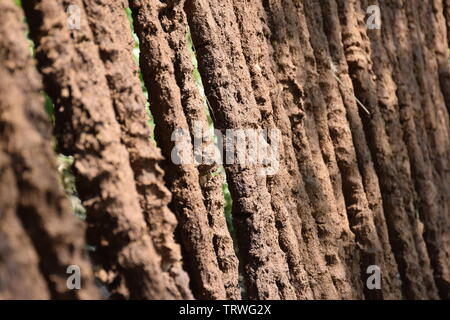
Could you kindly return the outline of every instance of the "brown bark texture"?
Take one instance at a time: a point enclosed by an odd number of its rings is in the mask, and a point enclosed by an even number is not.
[[[14,280],[7,277],[2,278],[10,284],[12,290],[18,290],[16,298],[34,297],[41,298],[47,295],[55,299],[86,299],[99,297],[94,281],[92,267],[87,258],[83,224],[71,213],[70,205],[61,188],[56,169],[56,161],[51,145],[50,125],[43,108],[42,83],[31,55],[25,35],[24,15],[16,6],[13,1],[2,1],[1,5],[0,42],[1,101],[0,106],[0,147],[9,159],[10,166],[5,165],[5,178],[12,181],[3,186],[2,196],[8,199],[5,215],[6,225],[2,227],[8,240],[5,254],[9,252],[20,267],[18,273],[14,276],[25,283],[25,287],[15,289]],[[70,290],[67,285],[67,268],[73,264],[80,268],[83,286],[82,290]],[[34,278],[36,282],[36,288],[25,291]],[[26,265],[30,264],[30,279],[24,274]],[[22,244],[25,251],[25,259],[20,254]],[[7,247],[10,240],[10,246],[19,246],[13,251]],[[38,293],[42,285],[48,289]],[[41,274],[35,274],[38,267]],[[11,169],[15,177],[11,177]]]
[[[0,299],[230,299],[304,299],[450,299],[450,66],[449,62],[450,0],[115,0],[47,0],[25,1],[2,0],[0,10]],[[72,156],[76,193],[86,211],[85,221],[76,218],[62,187],[55,154]],[[72,264],[81,267],[82,290],[68,290],[66,268]],[[43,91],[51,98],[54,108],[50,121],[44,111]]]

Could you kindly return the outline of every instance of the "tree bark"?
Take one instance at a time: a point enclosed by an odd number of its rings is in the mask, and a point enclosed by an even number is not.
[[[397,161],[388,137],[384,120],[381,114],[378,101],[375,79],[375,75],[371,67],[370,42],[367,36],[367,27],[363,21],[356,1],[346,1],[338,0],[339,16],[341,22],[343,43],[346,58],[349,68],[349,72],[352,78],[355,95],[370,112],[370,116],[362,114],[363,121],[368,138],[370,148],[375,160],[381,188],[384,192],[384,202],[393,208],[385,208],[386,217],[388,221],[390,235],[405,288],[405,293],[408,298],[436,298],[436,290],[432,279],[429,259],[421,233],[422,224],[416,215],[414,205],[414,192],[408,182],[407,178],[401,179],[400,177],[407,177],[408,173],[402,162]]]
[[[167,180],[173,195],[173,207],[179,220],[181,240],[184,246],[184,257],[193,282],[194,293],[198,298],[209,299],[224,299],[226,295],[224,283],[214,247],[212,230],[211,230],[199,180],[199,171],[192,160],[179,166],[173,162],[172,153],[179,146],[173,137],[176,130],[181,131],[186,135],[190,132],[186,116],[184,112],[181,97],[181,91],[178,86],[173,62],[174,52],[169,43],[167,32],[164,28],[163,21],[170,18],[170,8],[157,1],[148,2],[136,0],[129,2],[134,16],[135,29],[139,37],[142,55],[140,63],[145,83],[149,91],[149,99],[155,120],[156,128],[155,137],[161,147],[166,160]],[[192,142],[187,142],[183,150],[182,157],[192,151]],[[189,160],[183,157],[182,161]]]
[[[212,110],[215,126],[225,134],[226,129],[259,129],[260,115],[252,92],[251,80],[240,42],[239,31],[230,0],[223,2],[201,0],[201,1],[186,1],[185,9],[199,61],[199,69],[204,81],[206,94]],[[266,177],[259,174],[261,167],[255,166],[243,167],[236,163],[224,165],[233,200],[233,222],[237,231],[239,248],[244,264],[244,273],[249,299],[292,299],[297,297],[291,284],[287,262],[278,242],[278,232],[275,225],[275,215],[271,206]]]
[[[150,129],[148,125],[149,118],[145,109],[146,101],[142,90],[136,65],[133,59],[132,52],[134,42],[132,38],[130,25],[125,10],[128,5],[127,1],[100,1],[84,0],[87,16],[96,42],[99,47],[100,55],[105,67],[105,74],[110,92],[116,118],[121,128],[121,140],[130,155],[130,164],[134,174],[141,207],[145,217],[156,250],[161,257],[161,268],[167,278],[171,293],[175,298],[184,299],[191,299],[192,295],[189,287],[189,279],[182,267],[180,246],[174,241],[174,232],[177,222],[175,217],[168,207],[172,196],[164,184],[162,171],[158,163],[163,159],[159,149],[150,142]]]
[[[14,174],[10,161],[6,154],[1,149],[0,154],[0,179],[2,182],[0,186],[0,241],[1,245],[0,254],[0,290],[0,299],[4,300],[11,299],[49,299],[50,295],[47,284],[39,269],[39,258],[34,248],[31,240],[25,231],[19,219],[16,214],[18,198],[18,192]],[[0,71],[0,93],[4,94],[7,87],[5,79],[7,75]]]
[[[342,84],[335,80],[339,75],[335,74],[332,65],[333,61],[328,48],[328,40],[324,32],[325,15],[331,15],[329,6],[333,6],[332,1],[321,3],[325,10],[322,11],[319,4],[312,1],[306,1],[305,6],[311,33],[311,41],[315,54],[318,72],[320,76],[319,84],[329,109],[328,119],[337,159],[343,181],[342,186],[345,198],[351,228],[355,234],[361,257],[360,266],[360,277],[363,284],[365,299],[400,299],[400,283],[396,281],[397,267],[392,252],[391,246],[386,238],[387,228],[381,206],[371,207],[367,196],[359,169],[356,154],[343,100],[339,90]],[[377,265],[383,270],[382,277],[383,286],[378,290],[369,289],[366,284],[368,276],[367,269],[372,265]],[[379,235],[377,230],[381,231]]]
[[[67,30],[67,17],[63,9],[70,4],[66,1],[56,1],[43,0],[23,3],[30,26],[30,33],[36,45],[36,56],[44,81],[45,87],[55,104],[56,132],[60,150],[75,157],[74,167],[77,189],[87,211],[88,233],[88,243],[96,248],[92,255],[96,261],[105,271],[108,279],[107,283],[113,297],[126,297],[138,299],[153,299],[170,298],[160,266],[160,258],[155,251],[139,202],[128,153],[120,138],[120,126],[116,120],[105,76],[105,70],[86,19],[81,18],[80,30]],[[84,18],[83,5],[80,0],[69,3],[79,7]]]
[[[0,140],[5,152],[9,155],[20,195],[17,200],[17,215],[32,242],[39,259],[40,270],[47,283],[50,296],[55,299],[89,299],[98,297],[90,265],[85,252],[84,228],[81,222],[77,221],[71,210],[70,205],[61,188],[58,178],[55,157],[51,145],[50,124],[43,108],[42,86],[41,78],[37,72],[29,50],[29,45],[26,39],[22,13],[13,1],[7,0],[0,5],[0,48],[0,67],[6,81],[3,85],[0,119],[1,134]],[[69,290],[66,284],[68,275],[66,271],[69,265],[78,265],[81,270],[82,290]]]

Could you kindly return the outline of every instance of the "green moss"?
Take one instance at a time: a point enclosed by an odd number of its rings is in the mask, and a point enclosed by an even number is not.
[[[234,235],[234,228],[232,220],[232,198],[227,183],[224,183],[222,187],[223,192],[225,201],[225,215],[227,223],[228,228],[231,234]]]
[[[53,125],[55,120],[54,117],[54,106],[53,102],[50,97],[49,97],[45,91],[42,92],[45,101],[44,106],[45,110],[49,117],[52,123]]]

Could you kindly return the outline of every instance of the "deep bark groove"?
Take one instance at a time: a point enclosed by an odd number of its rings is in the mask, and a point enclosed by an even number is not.
[[[230,1],[201,0],[195,1],[187,0],[185,8],[192,36],[199,60],[199,69],[204,81],[206,95],[210,103],[216,127],[224,133],[226,129],[258,129],[261,117],[252,91],[250,75],[242,50],[237,22]],[[237,231],[240,252],[243,258],[245,279],[247,286],[247,292],[250,298],[269,299],[292,299],[297,297],[291,284],[287,261],[278,241],[278,234],[275,224],[275,215],[271,206],[266,176],[260,174],[261,166],[242,167],[238,164],[226,164],[225,168],[233,200],[233,221]]]
[[[28,42],[26,38],[23,14],[11,0],[1,2],[0,9],[0,64],[5,81],[2,85],[0,116],[0,143],[9,156],[16,178],[17,188],[20,192],[16,204],[17,216],[31,241],[38,256],[40,270],[47,283],[50,296],[55,299],[67,299],[98,298],[98,293],[94,283],[91,265],[86,257],[83,225],[71,212],[70,205],[61,188],[56,171],[56,160],[51,145],[50,124],[43,108],[42,83],[29,50]],[[80,266],[83,285],[83,290],[69,290],[66,285],[67,277],[66,269],[71,265]],[[28,241],[26,235],[22,235],[24,246]],[[17,224],[12,216],[8,213],[9,218],[14,220],[10,223]]]
[[[450,0],[44,0],[26,1],[0,0],[0,298],[63,299],[99,298],[100,291],[108,299],[410,299],[450,299]],[[68,290],[68,265],[81,266],[82,290]],[[60,178],[73,204],[79,197],[86,211],[86,222],[76,220],[69,202],[60,185]],[[57,165],[54,149],[75,161],[71,170]],[[54,121],[53,135],[44,107]],[[381,29],[375,26],[381,13]],[[86,257],[89,249],[94,265]]]
[[[36,55],[47,91],[55,103],[56,131],[61,152],[73,155],[75,160],[74,166],[77,188],[87,210],[88,240],[90,245],[95,246],[95,250],[92,255],[103,270],[104,277],[113,296],[122,297],[155,299],[171,297],[167,290],[160,266],[159,258],[152,243],[139,202],[128,153],[120,138],[120,127],[116,120],[103,65],[86,18],[81,20],[81,30],[67,30],[67,18],[64,9],[70,2],[43,0],[24,3],[32,37],[36,45]],[[70,3],[79,7],[84,17],[83,5],[80,0]]]
[[[381,114],[377,94],[377,88],[371,62],[371,49],[363,14],[357,2],[338,0],[339,16],[342,28],[342,40],[349,69],[349,73],[352,77],[355,95],[370,111],[370,116],[362,114],[365,130],[369,140],[369,145],[376,164],[385,206],[394,206],[390,208],[385,208],[386,218],[388,222],[391,241],[394,250],[405,287],[405,294],[410,298],[431,298],[436,297],[434,282],[431,278],[431,271],[429,259],[421,233],[422,223],[416,214],[414,203],[415,198],[413,189],[406,179],[400,180],[402,176],[408,176],[408,169],[403,163],[396,160],[386,129],[385,122]],[[398,20],[401,24],[405,21]]]
[[[167,39],[168,35],[164,28],[163,21],[170,18],[170,8],[157,0],[148,2],[144,1],[129,1],[134,17],[135,29],[139,37],[142,55],[140,61],[145,83],[149,91],[149,97],[156,124],[155,137],[161,147],[166,160],[167,181],[173,196],[172,206],[179,220],[179,230],[184,251],[184,255],[191,277],[194,294],[199,298],[208,299],[224,299],[226,295],[224,283],[214,247],[212,231],[208,223],[208,216],[200,185],[198,169],[192,161],[188,161],[179,165],[173,163],[172,152],[181,145],[173,135],[178,130],[186,134],[190,133],[188,123],[183,108],[181,97],[181,91],[177,84],[173,60],[174,52]],[[182,157],[189,154],[192,150],[192,145],[190,141],[181,147]]]
[[[171,194],[164,185],[163,178],[163,172],[158,164],[163,158],[158,149],[150,143],[150,129],[148,125],[148,116],[145,109],[145,97],[140,84],[138,72],[131,52],[134,43],[125,9],[128,5],[127,1],[100,1],[84,0],[86,10],[95,40],[99,47],[101,58],[105,66],[106,78],[110,91],[116,117],[121,127],[121,140],[128,150],[130,157],[130,163],[136,182],[136,187],[140,197],[140,204],[149,227],[154,246],[161,257],[161,268],[165,273],[170,284],[170,290],[174,297],[186,299],[192,298],[189,287],[189,278],[182,268],[181,253],[179,245],[174,242],[174,232],[177,222],[174,215],[167,206],[171,199]]]
[[[364,285],[364,292],[366,299],[400,298],[400,284],[396,280],[397,268],[389,242],[381,240],[376,228],[386,235],[387,228],[381,208],[371,208],[366,194],[356,158],[356,154],[349,125],[347,121],[345,107],[339,91],[339,86],[343,86],[335,79],[340,76],[334,73],[333,61],[330,55],[328,47],[328,40],[323,30],[322,15],[330,14],[333,3],[329,1],[321,3],[324,8],[323,13],[318,3],[316,4],[312,1],[306,1],[306,10],[309,20],[311,36],[311,42],[314,48],[318,71],[320,78],[319,83],[329,110],[328,116],[331,134],[335,148],[338,163],[343,181],[343,191],[345,196],[350,225],[355,234],[361,256],[360,271],[362,281],[365,285],[368,276],[367,268],[372,265],[378,265],[383,271],[383,285],[381,290],[370,290]],[[375,220],[377,214],[381,219]]]

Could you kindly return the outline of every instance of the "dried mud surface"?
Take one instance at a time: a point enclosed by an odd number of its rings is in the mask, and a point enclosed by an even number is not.
[[[140,84],[137,68],[131,52],[135,43],[132,39],[130,25],[125,10],[127,6],[126,1],[91,1],[85,0],[86,11],[95,41],[98,45],[100,56],[105,66],[105,73],[116,117],[121,127],[121,141],[126,147],[129,154],[131,167],[134,173],[140,204],[149,227],[154,246],[161,257],[161,268],[164,272],[170,287],[171,294],[177,299],[191,299],[192,295],[189,288],[189,278],[182,268],[181,253],[179,245],[175,243],[174,232],[177,222],[174,215],[167,206],[171,199],[171,194],[164,185],[163,172],[159,165],[162,157],[159,149],[149,143],[150,135],[149,120],[145,108],[145,97]]]
[[[16,179],[11,188],[11,202],[6,217],[12,228],[6,235],[12,240],[11,245],[23,243],[30,263],[32,276],[39,280],[32,262],[38,256],[38,268],[48,288],[48,295],[55,299],[87,299],[99,297],[94,282],[91,265],[86,257],[83,224],[72,214],[69,202],[61,189],[57,174],[55,157],[51,145],[50,124],[42,107],[43,103],[41,78],[37,71],[29,50],[22,14],[13,2],[8,0],[1,3],[0,44],[1,81],[0,139],[3,150],[8,156]],[[67,267],[76,264],[83,270],[82,279],[84,286],[82,290],[68,290],[66,285],[67,275]],[[37,298],[39,287],[29,290],[30,297]],[[40,287],[42,281],[36,281]],[[16,216],[12,211],[15,206]],[[26,286],[26,275],[23,280]],[[29,248],[31,242],[34,248]],[[16,259],[20,257],[17,251]],[[45,296],[44,289],[41,297]],[[18,288],[13,290],[23,290]]]
[[[47,0],[23,1],[24,16],[13,0],[0,1],[0,227],[0,298],[83,299],[100,297],[93,279],[102,282],[110,299],[434,299],[450,299],[450,67],[449,62],[450,0],[254,0],[118,0]],[[212,159],[216,137],[209,132],[212,126],[225,135],[234,130],[278,129],[281,135],[277,152],[278,171],[265,175],[269,163],[220,163]],[[76,220],[58,180],[54,149],[73,158],[76,189],[87,212],[86,222]],[[66,290],[66,266],[81,265],[83,290]],[[68,29],[68,5],[77,5],[81,12],[80,29]],[[380,6],[381,30],[368,28],[368,6]],[[43,109],[43,89],[54,102],[54,133]],[[380,268],[381,288],[369,288],[372,266]],[[134,59],[134,31],[139,41],[139,64]],[[231,217],[226,216],[228,205],[226,183],[232,198]],[[26,24],[34,46],[32,55],[26,37]],[[86,244],[91,248],[92,265],[86,254]],[[130,27],[127,11],[132,12],[134,26]],[[226,138],[223,151],[233,147]],[[266,143],[273,143],[278,139],[268,136]],[[154,120],[154,137],[149,125]]]
[[[121,142],[119,124],[116,120],[103,64],[86,19],[81,19],[81,30],[68,30],[64,27],[67,20],[63,5],[69,4],[44,0],[25,4],[25,8],[30,26],[31,36],[36,44],[36,54],[47,91],[55,104],[56,130],[60,151],[75,157],[74,169],[77,187],[84,205],[87,209],[88,241],[90,245],[95,246],[94,260],[106,271],[109,289],[114,295],[135,298],[144,298],[153,299],[170,297],[160,265],[160,258],[156,252],[141,209],[127,150]],[[81,0],[74,3],[82,8]],[[39,19],[45,19],[45,25]]]

